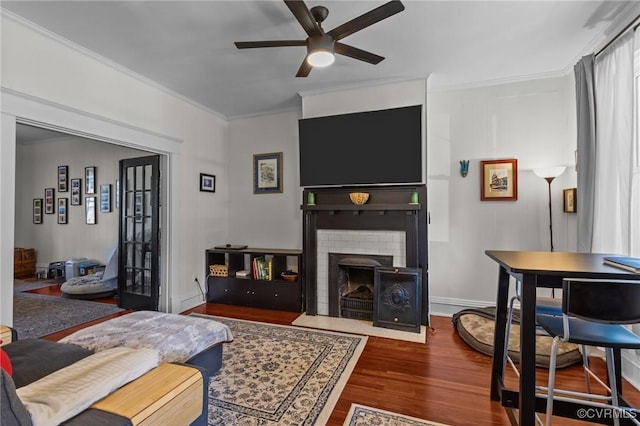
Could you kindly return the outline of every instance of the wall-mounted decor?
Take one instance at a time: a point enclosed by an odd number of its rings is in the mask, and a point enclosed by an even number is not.
[[[513,201],[517,200],[517,159],[502,159],[498,160],[491,160],[481,161],[481,201]]]
[[[563,190],[563,208],[564,212],[571,213],[577,213],[577,188],[569,188]]]
[[[460,173],[462,177],[466,177],[468,173],[469,167],[469,160],[460,160]]]
[[[85,197],[85,224],[93,225],[97,223],[96,218],[96,197]]]
[[[36,224],[42,224],[42,207],[43,199],[41,198],[36,198],[38,199],[33,199],[33,223]]]
[[[68,198],[58,198],[58,224],[67,224],[68,222],[67,210],[68,204]]]
[[[106,213],[111,212],[111,184],[101,184],[100,187],[100,213]]]
[[[81,180],[82,179],[79,178],[75,179],[71,179],[71,205],[81,205]]]
[[[46,188],[45,191],[45,195],[44,199],[45,203],[45,213],[48,214],[54,214],[55,210],[54,202],[55,190],[54,188]]]
[[[282,180],[282,159],[283,155],[280,151],[279,153],[255,154],[254,157],[253,177],[254,185],[254,194],[269,193],[283,193]]]
[[[93,167],[85,167],[85,194],[95,194],[96,190],[95,184],[96,180],[96,167],[92,166]]]
[[[203,174],[205,173],[200,173],[200,191],[205,192],[215,192],[215,175]]]
[[[120,205],[120,182],[121,181],[117,180],[115,182],[115,208],[118,209],[119,209]]]
[[[58,166],[58,192],[67,192],[68,190],[68,166]]]

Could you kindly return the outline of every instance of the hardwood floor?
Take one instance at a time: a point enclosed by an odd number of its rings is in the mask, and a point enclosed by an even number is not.
[[[420,418],[451,425],[510,425],[509,419],[499,403],[491,401],[489,397],[489,379],[491,358],[473,350],[461,340],[448,317],[431,316],[433,329],[428,336],[428,344],[420,344],[369,336],[368,342],[327,424],[333,426],[342,425],[352,402]],[[287,325],[299,315],[295,313],[211,304],[204,304],[183,313],[193,312]],[[584,377],[579,365],[559,370],[557,382],[561,387],[579,390],[584,389]],[[630,403],[640,406],[640,393],[625,382],[624,391]],[[89,324],[77,327],[47,336],[47,340],[57,340]],[[554,425],[583,425],[588,423],[554,417]],[[539,383],[545,383],[547,379],[546,370],[539,369]],[[506,383],[517,388],[515,376],[510,374]],[[594,360],[593,364],[602,372],[602,362]],[[105,321],[108,317],[91,323]]]

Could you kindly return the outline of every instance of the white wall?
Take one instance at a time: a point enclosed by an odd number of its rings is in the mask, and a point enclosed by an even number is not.
[[[555,251],[576,251],[576,214],[562,213],[562,189],[576,186],[574,152],[576,148],[573,76],[568,76],[465,90],[428,93],[428,186],[431,223],[429,228],[430,250],[430,290],[433,313],[452,313],[464,306],[481,306],[495,303],[498,266],[483,253],[490,249],[549,251],[548,185],[545,180],[534,175],[533,168],[561,165],[568,166],[564,174],[554,180],[552,184],[554,247]],[[518,201],[480,201],[480,159],[516,158],[518,162]],[[470,160],[469,175],[464,179],[459,173],[459,160]]]
[[[45,270],[50,262],[67,260],[73,257],[84,257],[106,262],[108,254],[118,241],[119,210],[115,208],[115,182],[118,178],[120,159],[146,156],[151,154],[139,150],[75,137],[67,136],[48,141],[23,144],[18,144],[16,148],[16,162],[15,245],[19,247],[30,247],[37,248],[37,266]],[[96,196],[98,201],[100,184],[111,184],[111,212],[103,213],[97,208],[97,225],[87,225],[85,221],[85,196]],[[69,179],[78,178],[82,179],[82,206],[71,206],[70,192],[58,192],[57,179],[57,167],[63,165],[69,166]],[[32,203],[34,198],[44,199],[44,188],[55,188],[56,214],[43,214],[43,224],[33,224]],[[86,166],[96,166],[96,194],[88,195],[84,192],[85,179],[84,175]],[[59,198],[68,198],[68,224],[57,224],[57,202]]]
[[[302,193],[299,182],[298,120],[300,116],[298,112],[288,112],[251,118],[233,120],[229,122],[228,136],[229,140],[229,191],[231,195],[228,201],[229,213],[229,240],[211,241],[211,246],[224,243],[245,244],[254,247],[297,249],[302,248],[302,214],[300,208],[302,201]],[[283,193],[253,194],[253,154],[283,152]]]
[[[59,117],[72,112],[81,118],[77,121],[67,120],[65,127],[73,130],[98,120],[107,128],[120,129],[109,135],[90,135],[138,148],[169,154],[167,169],[169,191],[166,208],[170,214],[163,238],[169,244],[165,253],[166,271],[162,277],[168,287],[161,297],[166,301],[166,309],[173,312],[184,310],[203,301],[193,280],[196,275],[203,284],[205,274],[204,251],[214,241],[227,240],[227,174],[226,121],[215,114],[186,102],[69,44],[43,31],[38,31],[3,13],[1,25],[2,60],[0,81],[4,92],[16,93],[54,111],[48,115],[46,124],[57,125]],[[0,227],[3,238],[0,255],[0,292],[2,296],[0,320],[3,324],[12,324],[11,247],[13,243],[13,215],[2,213]],[[10,173],[15,166],[15,156],[10,155],[15,149],[15,132],[5,132],[3,127],[2,140],[0,212],[14,211],[15,176]],[[216,194],[200,193],[198,185],[200,171],[216,175]],[[3,123],[22,119],[16,111],[7,112],[6,95],[2,100]],[[135,132],[148,136],[145,140],[121,140],[118,135]]]

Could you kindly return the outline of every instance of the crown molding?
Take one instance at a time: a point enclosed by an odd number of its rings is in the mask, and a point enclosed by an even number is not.
[[[306,96],[330,93],[376,86],[417,81],[428,81],[429,75],[425,76],[421,76],[402,78],[392,78],[373,80],[346,85],[334,86],[329,88],[315,89],[303,91],[299,91],[298,94],[302,97]]]
[[[99,62],[111,68],[116,71],[126,75],[177,99],[226,121],[227,117],[220,113],[188,98],[172,90],[153,80],[143,76],[80,45],[38,25],[18,15],[0,7],[0,16],[4,17],[53,41],[63,45],[83,55]]]

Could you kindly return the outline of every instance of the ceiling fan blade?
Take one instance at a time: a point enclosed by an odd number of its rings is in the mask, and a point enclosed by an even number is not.
[[[339,54],[373,64],[377,64],[386,58],[355,47],[338,42],[335,42],[334,47],[334,51]]]
[[[336,41],[348,36],[360,30],[378,22],[402,11],[405,9],[404,5],[398,0],[393,0],[360,16],[353,19],[335,28],[327,33],[329,35]]]
[[[308,63],[307,60],[306,55],[296,75],[296,77],[307,77],[312,69],[314,67]]]
[[[306,40],[278,40],[274,41],[254,41],[236,42],[234,43],[238,49],[258,48],[271,47],[296,46],[306,46]]]
[[[284,0],[284,1],[305,31],[309,36],[318,36],[322,35],[322,31],[314,19],[308,8],[304,2],[300,0]]]

